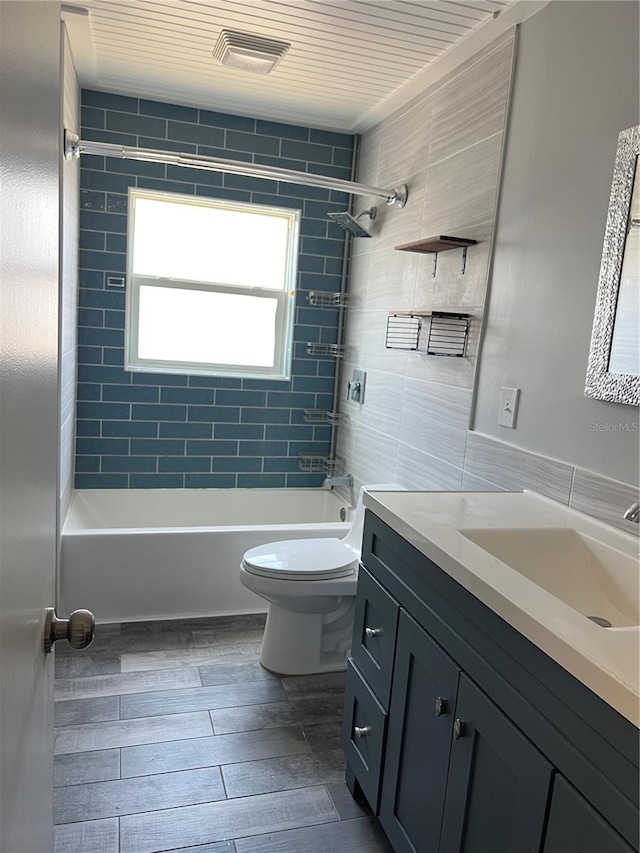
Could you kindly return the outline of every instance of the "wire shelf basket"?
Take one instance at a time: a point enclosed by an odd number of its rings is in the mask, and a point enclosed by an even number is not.
[[[307,297],[307,299],[312,307],[333,308],[347,307],[350,301],[348,293],[340,293],[316,291],[310,291]]]
[[[455,357],[465,357],[470,319],[468,314],[457,314],[446,312],[433,312],[430,325],[426,351],[428,355]]]
[[[347,348],[345,345],[308,342],[306,346],[307,350],[307,354],[311,355],[341,358],[345,357]]]
[[[421,335],[425,319],[429,321],[425,352],[428,355],[452,357],[462,357],[466,355],[466,351],[470,320],[470,315],[464,313],[434,311],[430,312],[415,312],[397,313],[389,315],[387,323],[386,348],[413,351],[419,350]]]
[[[390,314],[387,321],[386,340],[386,348],[393,349],[414,351],[418,349],[421,327],[422,329],[422,316],[410,314]]]
[[[344,471],[345,465],[344,461],[340,459],[327,457],[321,454],[307,453],[298,453],[298,466],[299,470],[307,473],[321,473],[330,476],[334,476],[338,475]]]
[[[343,425],[348,422],[348,417],[342,413],[325,410],[311,409],[303,409],[303,417],[306,422],[318,424]]]

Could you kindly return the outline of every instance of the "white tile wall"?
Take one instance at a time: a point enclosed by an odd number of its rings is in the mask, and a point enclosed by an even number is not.
[[[434,96],[432,130],[429,151],[429,163],[434,163],[503,131],[504,127],[504,105],[508,97],[511,80],[512,34],[508,33],[499,39],[485,52],[459,69],[447,84],[438,89]]]
[[[337,451],[355,477],[355,483],[396,481],[410,488],[457,489],[461,487],[471,401],[489,265],[515,40],[513,30],[363,137],[358,180],[385,187],[408,183],[409,201],[403,210],[380,205],[377,219],[368,228],[374,237],[354,240],[350,287],[353,300],[345,330],[350,351],[343,368],[342,409],[351,421],[339,431]],[[414,309],[462,309],[474,315],[467,359],[435,358],[419,353],[385,349],[386,322],[389,312]],[[439,255],[437,278],[432,278],[432,256],[394,251],[395,245],[440,233],[476,238],[480,244],[469,251],[466,276],[460,275],[461,253],[457,251]],[[365,406],[346,401],[346,383],[355,366],[368,371]],[[370,203],[369,199],[358,201],[358,211]]]
[[[517,491],[528,488],[557,501],[568,505],[571,491],[574,469],[571,465],[539,455],[474,432],[469,432],[465,462],[465,471],[470,474],[496,484],[507,490]]]
[[[442,490],[461,490],[462,472],[460,468],[450,464],[441,459],[418,450],[414,447],[401,442],[399,446],[397,469],[397,478],[405,487],[415,489]]]
[[[471,404],[471,390],[449,386],[436,382],[425,382],[414,379],[406,379],[404,390],[400,438],[404,443],[428,453],[462,469],[464,462],[466,440]]]
[[[544,495],[635,535],[640,532],[637,524],[623,520],[624,511],[639,497],[638,487],[609,478],[595,472],[580,468],[503,442],[476,432],[469,432],[462,485],[463,490],[497,490],[518,491],[526,488]]]
[[[624,520],[623,516],[628,507],[640,497],[638,487],[629,485],[603,476],[597,473],[576,467],[574,475],[571,494],[569,502],[570,506],[629,532],[638,535],[639,530],[637,523]]]

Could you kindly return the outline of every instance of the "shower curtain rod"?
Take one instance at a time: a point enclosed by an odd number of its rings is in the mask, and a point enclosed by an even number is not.
[[[391,189],[370,186],[350,181],[295,171],[286,169],[198,155],[132,147],[109,143],[82,140],[73,132],[65,130],[64,142],[66,159],[77,159],[82,154],[86,154],[176,165],[184,167],[214,171],[330,189],[363,196],[373,196],[385,199],[387,205],[403,208],[407,202],[408,192],[406,185]]]

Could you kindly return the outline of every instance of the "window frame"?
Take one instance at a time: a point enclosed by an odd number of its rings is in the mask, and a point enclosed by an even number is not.
[[[199,375],[289,381],[292,375],[293,335],[300,235],[301,210],[243,202],[238,202],[130,187],[128,193],[125,337],[124,370],[132,372],[159,373],[186,375]],[[285,218],[288,225],[288,237],[286,251],[285,279],[283,287],[278,289],[226,284],[222,282],[210,282],[135,274],[132,269],[135,225],[135,202],[137,198],[172,200],[180,203],[240,212],[259,212]],[[273,367],[150,359],[141,358],[138,353],[140,290],[142,286],[160,288],[198,290],[236,295],[277,299],[274,358]]]

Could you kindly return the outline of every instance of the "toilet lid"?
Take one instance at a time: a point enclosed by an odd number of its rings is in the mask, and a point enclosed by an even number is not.
[[[350,575],[359,564],[353,553],[337,539],[331,538],[315,539],[285,540],[265,544],[247,551],[243,559],[243,565],[246,571],[257,575],[281,579],[298,580],[326,579]]]

